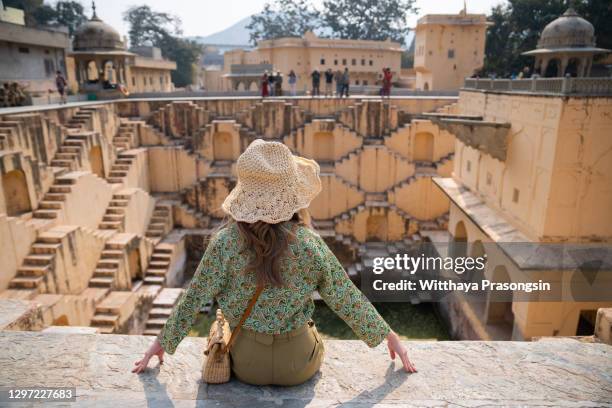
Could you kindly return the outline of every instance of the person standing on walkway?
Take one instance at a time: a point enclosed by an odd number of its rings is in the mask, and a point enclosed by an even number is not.
[[[393,75],[389,67],[383,69],[383,96],[388,96],[386,97],[390,98],[392,82]]]
[[[273,70],[268,76],[268,89],[270,96],[275,96],[275,78]]]
[[[261,94],[262,98],[268,97],[269,95],[269,93],[268,84],[269,86],[268,73],[266,72],[265,71],[261,79]]]
[[[67,83],[60,70],[56,71],[56,76],[55,81],[57,90],[60,96],[60,104],[65,104],[66,102],[66,97],[65,92]]]
[[[282,85],[283,80],[280,72],[277,71],[275,77],[275,83],[274,81],[275,87],[275,96],[283,96]]]
[[[342,75],[342,83],[341,96],[349,97],[350,76],[348,67],[345,67],[344,73]]]
[[[321,75],[317,68],[315,68],[311,75],[312,81],[312,91],[311,95],[314,97],[315,96],[319,96],[320,94],[320,79]]]
[[[342,82],[342,78],[343,76],[342,72],[338,69],[334,74],[334,79],[336,87],[336,97],[341,97],[341,93],[343,88]]]
[[[325,73],[325,96],[328,97],[332,97],[333,95],[333,89],[332,91],[333,84],[334,74],[331,68],[329,68]]]
[[[294,71],[295,70],[291,70],[288,76],[288,81],[290,89],[291,96],[296,96],[296,89],[297,81],[297,77]]]

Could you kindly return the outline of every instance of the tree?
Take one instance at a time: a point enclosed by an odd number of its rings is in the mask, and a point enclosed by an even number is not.
[[[323,24],[331,30],[331,36],[346,39],[385,40],[389,38],[404,45],[405,38],[409,30],[407,23],[407,17],[409,13],[416,13],[417,9],[413,6],[415,0],[325,0],[323,4],[322,19]]]
[[[77,28],[83,24],[88,20],[84,13],[84,9],[82,5],[75,1],[58,1],[55,5],[55,13],[56,11],[55,22],[58,24],[68,27],[70,36],[72,37]]]
[[[158,12],[154,12],[148,5],[130,7],[123,15],[123,18],[129,25],[128,35],[131,46],[140,46],[149,42],[155,44],[161,43],[166,37],[175,35],[179,36],[182,34],[180,18],[166,13]]]
[[[178,68],[172,72],[172,79],[176,86],[182,87],[193,83],[195,65],[202,53],[202,47],[196,42],[179,37],[182,33],[180,19],[167,13],[154,12],[149,6],[130,7],[124,14],[123,18],[130,26],[128,33],[131,47],[141,46],[149,43],[160,48],[165,57],[175,61]]]
[[[274,3],[266,3],[262,12],[252,17],[250,22],[246,27],[250,32],[250,41],[254,45],[260,40],[264,40],[283,37],[300,37],[307,31],[314,31],[320,25],[319,12],[306,0],[275,0]]]
[[[534,57],[522,56],[521,53],[535,48],[541,33],[545,26],[565,12],[568,6],[566,0],[509,0],[507,4],[493,7],[489,19],[493,24],[488,28],[485,52],[484,74],[494,72],[499,76],[508,76],[519,71],[526,66],[533,66]],[[594,25],[598,46],[604,48],[610,48],[612,44],[612,25],[608,23],[612,20],[612,3],[608,0],[575,0],[571,4],[579,14]]]

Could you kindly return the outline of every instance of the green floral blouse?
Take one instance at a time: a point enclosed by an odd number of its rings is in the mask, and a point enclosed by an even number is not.
[[[285,284],[281,287],[265,287],[243,327],[258,332],[269,334],[285,333],[300,327],[310,319],[315,309],[311,295],[317,289],[327,305],[349,325],[358,337],[373,348],[386,337],[391,329],[358,288],[352,282],[337,259],[319,235],[309,228],[299,225],[294,228],[295,238],[289,241],[289,248],[283,261],[282,271]],[[256,289],[255,275],[244,271],[250,257],[243,247],[237,226],[233,224],[217,232],[209,244],[189,286],[182,295],[158,337],[162,347],[166,352],[173,354],[177,346],[188,333],[205,301],[215,298],[232,328],[238,323]]]

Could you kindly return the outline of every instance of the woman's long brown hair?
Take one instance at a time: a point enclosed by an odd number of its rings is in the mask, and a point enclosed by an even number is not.
[[[282,286],[284,282],[281,269],[281,262],[287,250],[289,242],[293,237],[292,227],[296,222],[310,227],[310,217],[306,210],[301,210],[288,222],[283,222],[276,224],[271,224],[260,221],[254,223],[236,222],[244,244],[244,248],[253,254],[247,267],[247,271],[255,273],[257,284],[276,286]]]

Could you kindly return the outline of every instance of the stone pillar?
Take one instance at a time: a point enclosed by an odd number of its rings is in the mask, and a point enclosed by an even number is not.
[[[565,72],[567,68],[568,64],[569,61],[567,56],[565,56],[561,58],[560,65],[558,68],[557,76],[559,77],[563,77],[565,76]]]
[[[540,73],[541,77],[546,77],[546,72],[549,62],[549,58],[545,57],[541,59],[541,66]]]

